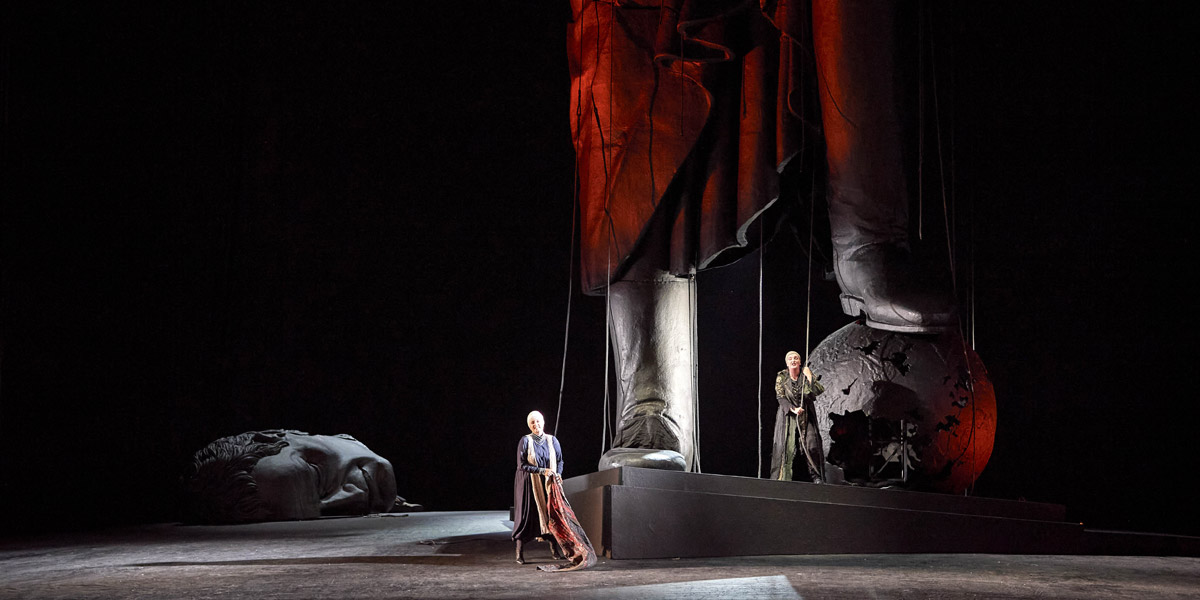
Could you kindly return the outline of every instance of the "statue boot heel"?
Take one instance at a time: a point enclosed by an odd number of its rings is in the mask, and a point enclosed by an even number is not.
[[[840,293],[839,298],[843,313],[849,316],[857,316],[862,315],[865,311],[865,303],[861,298],[844,293]]]
[[[915,264],[907,248],[899,244],[889,243],[871,243],[850,250],[835,248],[835,275],[843,291],[839,298],[844,313],[853,317],[862,317],[868,326],[879,329],[904,333],[936,333],[951,329],[957,324],[952,295],[945,285],[945,279],[929,273]]]

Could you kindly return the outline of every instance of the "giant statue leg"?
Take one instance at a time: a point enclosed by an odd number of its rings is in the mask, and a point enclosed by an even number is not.
[[[942,330],[954,323],[953,303],[945,288],[948,272],[933,276],[914,266],[908,240],[908,208],[910,188],[905,166],[904,119],[906,100],[917,87],[904,73],[903,48],[898,34],[909,21],[902,18],[907,3],[836,0],[813,0],[814,47],[829,174],[828,200],[835,273],[841,292],[842,309],[850,316],[864,316],[868,326],[891,331],[917,333]]]
[[[628,466],[680,470],[688,470],[693,460],[694,409],[693,352],[695,338],[690,308],[693,280],[658,271],[654,276],[614,282],[610,289],[610,325],[616,376],[616,422],[613,448],[601,458],[600,469]]]
[[[914,260],[909,243],[909,201],[915,191],[907,174],[915,171],[913,129],[906,127],[905,116],[912,116],[918,83],[913,50],[915,14],[907,12],[915,3],[896,1],[813,0],[813,39],[829,174],[828,199],[835,275],[841,289],[842,311],[865,322],[849,324],[825,339],[813,350],[809,363],[828,391],[816,399],[816,415],[823,435],[826,473],[833,481],[872,486],[897,486],[954,493],[968,491],[990,457],[995,432],[996,402],[984,365],[957,332],[948,266],[937,273]]]

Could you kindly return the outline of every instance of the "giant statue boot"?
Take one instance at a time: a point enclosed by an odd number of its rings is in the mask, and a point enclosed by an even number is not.
[[[675,470],[690,470],[694,456],[694,439],[695,391],[693,365],[694,321],[691,317],[694,280],[659,272],[651,277],[617,281],[610,286],[610,325],[617,383],[616,396],[617,417],[613,447],[600,458],[600,470],[626,466]]]
[[[946,283],[950,274],[944,267],[940,272],[915,262],[908,241],[910,183],[906,174],[904,114],[910,114],[906,92],[915,88],[904,75],[903,52],[897,35],[900,24],[912,22],[901,14],[903,3],[813,0],[814,45],[829,175],[828,198],[835,276],[840,287],[842,311],[853,317],[862,316],[872,328],[907,333],[930,333],[950,328],[955,322],[954,302]]]

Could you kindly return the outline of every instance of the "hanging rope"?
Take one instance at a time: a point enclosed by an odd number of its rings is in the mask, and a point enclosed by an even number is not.
[[[568,294],[565,324],[562,363],[558,400],[558,404],[555,415],[555,426],[553,432],[557,436],[560,421],[565,385],[565,377],[569,344],[569,334],[572,308],[574,277],[573,267],[574,263],[576,233],[578,226],[578,216],[580,209],[579,187],[580,159],[578,152],[576,152],[573,177],[572,196],[573,194],[572,209],[571,240],[569,245],[568,260],[569,273],[568,278]],[[582,86],[576,86],[576,104],[575,126],[582,131]],[[583,43],[583,36],[579,35],[579,41],[580,45],[579,56],[582,57]]]
[[[923,173],[925,134],[925,108],[924,43],[925,37],[924,18],[923,14],[926,6],[922,1],[918,6],[917,14],[918,48],[917,54],[918,70],[918,143],[917,174],[918,209],[917,213],[918,223],[918,240],[923,239]]]
[[[968,257],[969,263],[969,310],[968,314],[970,330],[970,344],[972,349],[976,351],[976,320],[975,316],[976,312],[976,299],[975,294],[976,290],[975,267],[975,223],[974,194],[968,194],[968,208],[970,216],[969,247]]]
[[[801,125],[800,132],[801,136],[800,145],[800,165],[802,169],[805,165],[805,156],[809,156],[810,189],[809,202],[809,228],[807,258],[807,276],[805,334],[804,365],[808,365],[810,348],[811,314],[812,280],[811,276],[813,259],[813,233],[815,213],[816,193],[816,170],[815,165],[816,159],[807,153],[807,128]],[[803,121],[806,116],[804,104],[806,89],[807,74],[803,70],[807,63],[802,61],[800,81],[801,89],[800,97],[801,101],[801,108],[799,118]],[[804,21],[811,27],[810,3],[801,3]],[[805,49],[809,48],[806,40],[802,38],[800,47]],[[801,31],[802,35],[808,31],[808,27],[803,27]],[[793,44],[788,52],[792,52],[796,49]],[[788,62],[794,61],[794,55]],[[815,66],[815,54],[813,58]]]
[[[760,221],[759,236],[759,244],[758,313],[758,357],[757,380],[758,384],[757,403],[757,425],[758,429],[757,442],[757,457],[756,478],[762,478],[762,458],[763,452],[762,437],[762,412],[763,348],[764,316],[763,311],[764,273],[764,248],[763,241],[764,229]]]
[[[813,246],[813,233],[815,209],[815,201],[811,200],[815,198],[816,188],[815,171],[810,170],[811,185],[810,192],[810,204],[807,267],[807,279],[805,327],[805,343],[804,362],[807,367],[809,359],[810,347],[812,282]]]
[[[605,317],[605,354],[601,454],[614,442],[609,436],[610,402],[609,384],[610,366],[611,279],[612,275],[612,263],[611,259],[612,247],[615,242],[615,231],[609,207],[610,177],[608,165],[610,161],[610,148],[608,144],[603,122],[600,117],[594,93],[595,74],[589,83],[589,92],[596,129],[600,136],[605,183],[604,191],[605,195],[604,215],[608,229],[608,242],[606,246]],[[598,72],[602,53],[600,38],[601,21],[597,4],[593,3],[593,13],[597,24],[595,72]],[[609,134],[612,127],[612,96],[609,92]],[[610,5],[610,21],[609,34],[611,48],[612,23],[615,13]],[[610,57],[609,69],[610,91],[612,78],[612,66]],[[580,35],[580,56],[582,56],[583,35]]]
[[[700,406],[698,394],[698,337],[697,332],[698,328],[697,307],[697,279],[694,271],[688,278],[691,348],[691,374],[693,429],[693,461],[696,473],[701,473],[699,434],[699,410]]]
[[[605,355],[605,399],[604,403],[606,424],[605,429],[608,430],[607,419],[612,418],[611,436],[608,441],[609,449],[614,445],[617,434],[616,427],[616,418],[609,410],[610,397],[608,384],[610,375],[608,366],[610,357],[611,323],[612,315],[611,308],[612,252],[616,242],[614,226],[609,205],[612,192],[610,178],[607,166],[611,160],[611,146],[605,143],[602,148],[605,159],[605,211],[608,227],[608,241],[606,253],[606,313],[605,317],[606,325],[605,338],[606,342]],[[612,53],[615,21],[615,4],[609,4],[609,17],[608,38],[610,51],[608,57],[608,128],[606,140],[612,140],[613,110],[613,66],[614,54]],[[599,50],[596,57],[599,65]],[[599,48],[599,34],[596,41]]]
[[[947,195],[947,187],[945,179],[945,163],[942,152],[943,148],[936,63],[936,52],[934,36],[929,35],[929,44],[932,92],[934,109],[934,120],[938,154],[939,183],[941,188],[943,215],[953,297],[958,298],[957,265],[954,248],[955,236],[955,225]],[[968,446],[958,458],[962,457],[969,449],[972,455],[970,483],[964,493],[968,495],[972,494],[976,477],[977,443],[976,429],[977,425],[977,410],[975,392],[975,380],[965,334],[962,315],[958,320],[958,332],[963,362],[967,375],[967,389],[970,397],[971,413],[970,436]],[[932,15],[930,9],[926,9],[930,20],[932,27]],[[972,256],[971,273],[975,269]]]
[[[614,443],[608,434],[610,413],[609,405],[610,401],[609,388],[610,337],[611,309],[611,303],[610,284],[606,282],[605,293],[605,342],[604,355],[605,359],[604,372],[602,438],[601,455]],[[611,241],[607,251],[607,262],[606,277],[611,279]],[[615,426],[612,437],[615,438]]]
[[[579,168],[577,157],[576,162],[572,212],[571,241],[569,247],[569,259],[568,294],[563,347],[562,365],[558,395],[558,404],[555,414],[555,426],[553,432],[557,436],[565,387],[565,378],[569,341],[570,320],[572,311],[573,287],[574,277],[573,273],[575,238],[577,223],[578,199],[578,182]]]
[[[760,220],[758,303],[759,314],[757,379],[758,383],[757,404],[757,458],[756,477],[762,478],[763,448],[763,434],[762,413],[763,395],[762,384],[764,376],[763,370],[764,310],[764,274],[765,252],[764,243],[765,231]],[[813,225],[815,197],[815,164],[808,167],[812,178],[812,189],[810,193],[809,243],[808,250],[808,287],[806,295],[805,349],[805,362],[808,356],[810,341],[811,303],[811,273],[813,245]],[[800,39],[798,43],[785,33],[781,33],[781,41],[786,45],[789,64],[795,64],[797,48],[806,48],[806,41],[803,35],[808,29],[802,26]],[[806,77],[802,65],[799,81],[800,90],[799,97],[800,107],[798,112],[792,109],[791,103],[792,93],[787,94],[787,109],[803,121],[805,117]],[[802,125],[800,129],[800,149],[797,163],[804,169],[807,146],[807,129]],[[807,3],[801,3],[805,22],[809,20]],[[781,84],[789,84],[790,80]]]
[[[697,333],[698,327],[697,304],[697,279],[694,266],[688,276],[690,357],[690,367],[692,415],[692,440],[693,454],[691,466],[696,473],[702,472],[700,456],[699,431],[698,362],[698,346]],[[683,26],[677,26],[676,30],[679,36],[679,58],[678,63],[680,86],[679,130],[682,136],[685,130],[685,118],[687,113],[686,92],[684,81],[686,77],[685,67],[686,63],[686,34]],[[660,2],[660,10],[663,3]]]

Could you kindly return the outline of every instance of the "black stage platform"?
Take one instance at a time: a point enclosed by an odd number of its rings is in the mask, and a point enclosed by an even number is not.
[[[1066,509],[1061,505],[836,485],[828,485],[622,467],[564,480],[564,491],[597,550],[614,559],[741,556],[785,554],[906,553],[1098,554],[1200,556],[1200,538],[1086,530],[1081,523],[1066,522]]]

